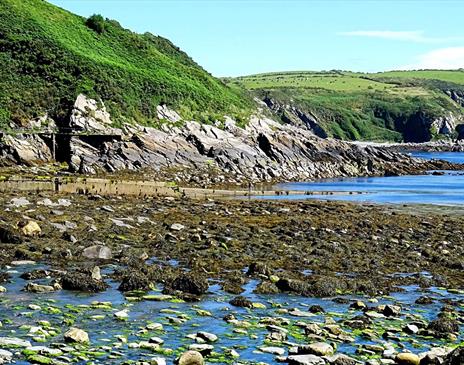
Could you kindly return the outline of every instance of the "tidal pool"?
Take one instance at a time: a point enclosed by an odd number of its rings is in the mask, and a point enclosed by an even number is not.
[[[210,282],[210,292],[198,303],[185,303],[177,301],[128,301],[117,289],[117,283],[109,281],[111,286],[106,292],[97,294],[85,294],[63,290],[46,294],[35,294],[22,291],[27,282],[19,277],[22,272],[45,267],[36,265],[9,269],[12,282],[5,284],[7,292],[0,295],[0,319],[4,325],[0,329],[0,337],[17,337],[31,341],[33,345],[55,347],[64,342],[62,334],[73,325],[90,333],[90,347],[67,352],[55,359],[70,361],[80,364],[101,363],[126,363],[150,359],[157,356],[165,357],[170,364],[180,352],[195,342],[185,336],[202,331],[210,332],[218,336],[219,340],[213,343],[214,351],[211,361],[222,363],[232,363],[237,360],[228,355],[229,349],[235,349],[240,355],[239,362],[276,364],[275,355],[259,352],[258,348],[264,346],[280,346],[287,351],[288,347],[282,344],[272,344],[265,338],[269,333],[263,323],[264,318],[283,318],[289,321],[284,327],[288,332],[288,341],[298,344],[307,344],[303,329],[294,325],[299,321],[321,324],[321,328],[333,319],[348,336],[353,338],[353,342],[342,342],[335,339],[326,340],[337,344],[337,352],[363,358],[355,351],[362,345],[400,342],[409,350],[416,353],[426,351],[432,347],[447,345],[446,341],[423,336],[406,334],[401,330],[409,323],[426,323],[436,318],[445,302],[454,304],[456,310],[464,310],[464,295],[457,292],[452,293],[435,287],[425,290],[415,286],[402,287],[403,291],[388,297],[377,297],[378,303],[370,303],[367,297],[340,295],[335,302],[333,298],[321,299],[281,294],[277,295],[257,295],[252,292],[259,281],[251,280],[246,286],[244,295],[253,302],[263,304],[265,308],[248,309],[233,307],[228,302],[234,296],[221,291],[218,283]],[[370,339],[361,332],[344,325],[343,321],[361,315],[362,311],[348,308],[354,300],[361,300],[372,307],[384,304],[393,304],[402,306],[402,314],[394,318],[374,318],[371,328],[378,337]],[[136,348],[132,348],[129,344],[147,340],[154,336],[162,338],[165,342],[158,351]],[[224,315],[233,313],[238,320],[248,322],[248,326],[234,325],[223,320]],[[396,329],[398,340],[382,340],[381,335],[387,328]],[[427,305],[414,304],[417,298],[425,295],[434,299],[434,303]],[[30,327],[40,327],[53,332],[53,336],[41,336],[40,331],[30,334]],[[123,321],[116,319],[113,313],[127,308],[129,314],[128,319]],[[308,315],[308,307],[319,304],[326,313]],[[162,323],[164,330],[144,330],[149,323]],[[300,317],[289,313],[294,307],[307,314]],[[173,324],[170,318],[185,318],[185,323]],[[464,341],[462,329],[456,343]],[[108,275],[114,268],[108,267],[103,272]],[[31,305],[39,305],[40,309],[32,310]],[[240,328],[245,329],[244,333],[233,332]],[[120,341],[117,336],[127,339],[127,343]],[[17,364],[29,364],[18,359]],[[34,282],[48,283],[46,279]],[[167,348],[174,349],[171,354]],[[112,302],[108,306],[103,302]]]

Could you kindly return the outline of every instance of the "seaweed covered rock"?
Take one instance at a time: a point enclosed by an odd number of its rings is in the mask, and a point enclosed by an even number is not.
[[[253,308],[253,303],[249,300],[246,298],[242,296],[238,296],[234,298],[229,302],[229,303],[234,306],[238,307]]]
[[[309,295],[309,290],[308,285],[306,282],[299,280],[283,278],[279,280],[278,280],[276,284],[277,288],[281,291],[286,292],[292,292],[301,295]]]
[[[256,288],[254,291],[254,293],[261,294],[275,294],[279,293],[279,288],[273,283],[269,281],[262,281]]]
[[[8,228],[4,227],[0,227],[0,241],[1,243],[14,244],[21,244],[23,240],[22,239],[19,235],[18,235],[12,230]]]
[[[434,333],[436,337],[445,338],[450,334],[459,332],[459,323],[455,320],[450,318],[444,317],[440,317],[430,322],[427,328],[430,331]]]
[[[61,281],[61,285],[64,290],[68,290],[90,292],[102,292],[106,290],[109,286],[103,280],[99,280],[95,279],[92,275],[92,270],[77,270],[75,271],[71,271],[62,276]]]
[[[259,275],[270,276],[272,273],[268,266],[264,263],[260,262],[255,262],[251,263],[247,271],[247,275],[250,276],[257,276]]]
[[[448,354],[444,360],[443,365],[460,365],[464,364],[464,347],[459,347],[455,349],[455,350]]]
[[[151,282],[145,274],[140,271],[131,270],[123,276],[120,286],[118,288],[119,291],[125,292],[138,290],[147,291],[151,289]]]
[[[196,295],[201,295],[206,293],[209,287],[207,280],[204,276],[198,274],[192,273],[183,273],[166,284],[165,288],[165,292],[172,292],[179,291],[185,293]]]

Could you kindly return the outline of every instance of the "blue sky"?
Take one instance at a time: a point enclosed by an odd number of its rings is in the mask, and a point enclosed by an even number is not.
[[[396,69],[444,68],[464,68],[464,29],[462,25],[464,10],[464,0],[447,1],[419,0],[413,1],[391,0],[366,1],[360,0],[328,0],[324,1],[296,0],[99,0],[48,0],[52,3],[83,16],[99,13],[106,17],[117,20],[125,27],[140,33],[147,31],[168,38],[185,51],[197,62],[216,76],[234,76],[273,71],[338,69],[369,72]]]

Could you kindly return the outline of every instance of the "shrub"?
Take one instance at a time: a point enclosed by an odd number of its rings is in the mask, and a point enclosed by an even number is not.
[[[98,14],[95,14],[91,16],[86,20],[86,25],[91,29],[97,32],[98,34],[102,34],[105,30],[105,20],[102,16]]]

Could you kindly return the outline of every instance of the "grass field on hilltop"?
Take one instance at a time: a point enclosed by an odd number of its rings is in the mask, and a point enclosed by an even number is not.
[[[421,125],[434,118],[452,113],[461,116],[464,110],[443,92],[447,90],[464,90],[464,71],[447,71],[429,70],[427,71],[400,71],[370,74],[338,71],[316,72],[282,72],[253,75],[228,80],[229,83],[247,88],[261,98],[272,98],[286,105],[294,105],[315,115],[328,135],[337,138],[355,140],[390,140],[399,141],[411,138],[415,128],[420,129]],[[436,138],[432,133],[425,132],[424,138]]]
[[[461,85],[464,85],[464,70],[463,69],[459,70],[429,70],[407,71],[392,71],[372,74],[368,74],[368,77],[375,78],[397,79],[416,80],[436,80],[440,81],[453,83]]]

